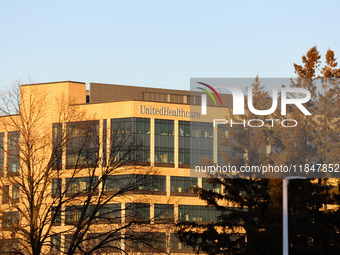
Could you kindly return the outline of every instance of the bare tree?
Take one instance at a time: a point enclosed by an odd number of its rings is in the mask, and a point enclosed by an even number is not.
[[[9,90],[1,95],[1,110],[0,124],[3,131],[0,135],[0,154],[2,203],[0,207],[0,217],[2,224],[1,238],[3,244],[1,253],[22,254],[41,254],[54,253],[72,254],[76,253],[87,254],[108,252],[127,253],[128,249],[139,250],[161,250],[162,238],[155,238],[155,225],[149,224],[154,220],[150,215],[150,209],[145,202],[144,194],[153,190],[160,178],[148,164],[141,165],[140,144],[136,135],[119,129],[111,129],[110,135],[100,122],[63,97],[52,99],[58,102],[53,119],[46,106],[51,98],[48,93],[33,86],[29,89],[22,90],[20,84],[14,89]],[[141,194],[132,196],[136,191]],[[109,137],[110,144],[105,140]]]

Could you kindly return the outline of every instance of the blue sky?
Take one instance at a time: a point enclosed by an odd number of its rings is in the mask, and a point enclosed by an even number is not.
[[[191,77],[253,77],[257,74],[261,77],[294,77],[293,62],[300,63],[302,54],[316,44],[323,55],[329,47],[335,51],[336,56],[340,56],[339,13],[340,2],[334,1],[201,1],[158,1],[86,1],[0,1],[0,58],[0,89],[8,86],[16,79],[27,80],[29,75],[34,82],[43,82],[68,80],[122,84],[181,89],[189,89]]]

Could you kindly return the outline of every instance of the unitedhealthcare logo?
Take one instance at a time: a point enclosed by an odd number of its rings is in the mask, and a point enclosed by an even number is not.
[[[281,87],[281,115],[284,116],[288,113],[286,112],[287,105],[295,105],[305,115],[312,115],[303,105],[303,103],[307,103],[311,98],[311,94],[307,89],[301,88]],[[272,89],[272,105],[270,109],[264,110],[260,110],[256,109],[253,105],[253,92],[251,87],[248,90],[247,102],[249,111],[256,115],[269,115],[273,113],[277,109],[279,96],[277,87]],[[245,109],[245,97],[242,90],[238,88],[231,85],[223,85],[222,89],[223,88],[227,88],[231,92],[233,100],[233,115],[244,115]],[[207,115],[207,94],[213,99],[215,106],[217,105],[216,101],[213,95],[206,88],[196,87],[206,93],[201,95],[201,115]],[[205,83],[196,82],[210,89],[217,97],[222,107],[222,102],[220,96],[215,89],[211,86]],[[305,96],[302,98],[288,98],[289,93],[299,94]]]

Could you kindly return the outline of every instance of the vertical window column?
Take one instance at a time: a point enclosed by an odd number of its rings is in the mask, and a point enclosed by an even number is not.
[[[19,174],[20,164],[20,132],[18,131],[13,131],[8,133],[8,143],[7,160],[7,164],[8,174]]]
[[[174,122],[173,120],[169,120],[155,119],[155,163],[159,163],[168,164],[174,166]]]
[[[5,143],[4,139],[5,141],[5,133],[0,133],[0,177],[3,177],[4,176],[5,162],[5,149],[4,147]]]
[[[179,167],[190,167],[190,138],[190,122],[188,121],[179,121],[178,140],[179,143],[178,148]]]
[[[102,151],[101,149],[102,156],[101,154],[102,160],[102,165],[105,166],[107,165],[107,120],[105,119],[103,120],[102,121]]]
[[[150,120],[150,132],[151,136],[150,139],[151,137],[150,144],[150,158],[151,166],[154,166],[155,162],[155,119],[153,118],[151,119]]]
[[[201,165],[201,164],[206,162],[206,160],[213,160],[213,125],[212,123],[200,122],[191,122],[191,128],[190,132],[191,140],[190,138],[191,145],[190,143],[191,149],[191,163],[197,165]]]
[[[174,122],[174,149],[175,153],[174,156],[175,168],[178,168],[179,164],[179,122],[180,121],[176,120]]]
[[[53,157],[52,164],[52,168],[55,169],[62,169],[63,146],[62,135],[62,123],[53,123],[52,126],[52,148],[53,152],[52,157]]]

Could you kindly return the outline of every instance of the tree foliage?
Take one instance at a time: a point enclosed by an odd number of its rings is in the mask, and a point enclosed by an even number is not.
[[[99,135],[100,129],[99,121],[64,97],[55,98],[53,127],[49,118],[53,118],[48,107],[51,96],[45,90],[33,88],[29,89],[18,86],[9,90],[1,95],[2,104],[0,109],[3,116],[0,120],[1,128],[6,135],[2,141],[1,153],[6,155],[7,164],[2,165],[0,180],[1,184],[2,202],[0,206],[0,218],[2,223],[1,240],[1,253],[22,254],[90,254],[108,252],[125,252],[131,249],[147,249],[158,252],[160,246],[152,233],[151,219],[137,213],[136,204],[143,205],[143,195],[131,201],[131,194],[138,186],[146,185],[150,178],[139,178],[156,172],[148,166],[142,167],[134,164],[138,159],[138,143],[133,135],[118,132],[111,129],[109,151],[101,150],[103,142]],[[123,174],[130,179],[114,178]],[[125,209],[121,204],[123,200]]]
[[[290,86],[307,88],[311,93],[312,99],[307,106],[313,113],[313,117],[303,115],[300,110],[293,107],[289,109],[289,118],[297,120],[299,124],[293,128],[274,127],[270,129],[252,129],[248,127],[243,127],[238,130],[228,128],[226,135],[222,134],[220,139],[222,146],[232,148],[232,152],[224,154],[224,163],[237,166],[244,165],[276,164],[292,165],[339,163],[340,148],[339,137],[339,109],[340,105],[339,96],[339,69],[333,51],[327,50],[325,65],[321,67],[321,55],[316,47],[312,47],[302,58],[302,65],[293,64],[298,78],[292,81]],[[225,192],[221,194],[216,193],[210,190],[198,189],[200,198],[206,202],[208,206],[213,206],[222,212],[218,222],[205,224],[188,223],[179,223],[177,234],[181,241],[188,243],[197,251],[203,251],[209,254],[280,254],[282,250],[282,179],[258,179],[250,178],[236,179],[214,176],[218,178],[207,180],[214,185],[222,185]],[[289,232],[290,254],[339,254],[340,250],[339,219],[338,200],[339,185],[337,179],[308,179],[306,180],[291,180],[289,186]],[[269,109],[271,98],[261,85],[257,77],[252,85],[255,109]],[[261,119],[262,116],[255,116],[248,112],[243,119]],[[281,119],[274,114],[270,117]],[[270,144],[270,152],[266,150]]]

